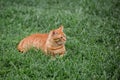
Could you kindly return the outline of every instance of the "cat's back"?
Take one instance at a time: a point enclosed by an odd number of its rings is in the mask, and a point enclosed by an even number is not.
[[[36,33],[37,34],[33,34],[27,37],[28,38],[38,39],[37,38],[43,39],[47,39],[48,38],[48,34],[44,34]]]
[[[37,34],[33,34],[31,35],[26,37],[22,40],[21,41],[20,43],[31,43],[40,41],[45,42],[47,40],[48,36],[48,34],[44,34],[36,33]]]
[[[27,41],[29,42],[33,42],[31,43],[37,45],[38,44],[42,44],[46,43],[47,37],[48,39],[48,34],[44,34],[36,33],[37,34],[33,34],[29,36],[28,35]]]

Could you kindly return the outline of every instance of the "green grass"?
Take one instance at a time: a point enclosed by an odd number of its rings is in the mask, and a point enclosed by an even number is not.
[[[0,0],[0,80],[119,80],[120,78],[120,15],[120,0]],[[26,54],[22,54],[17,51],[16,47],[20,40],[29,35],[35,33],[39,32],[40,33],[44,33],[48,32],[53,29],[57,28],[60,24],[64,25],[64,31],[67,36],[67,40],[66,47],[67,51],[66,55],[62,58],[57,58],[56,60],[52,61],[49,56],[44,55],[41,51],[37,51],[31,50]]]

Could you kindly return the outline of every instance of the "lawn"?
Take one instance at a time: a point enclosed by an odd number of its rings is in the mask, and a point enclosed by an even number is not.
[[[0,80],[119,80],[120,78],[120,0],[0,0]],[[47,33],[51,30],[59,27],[60,25],[64,25],[64,31],[67,36],[67,40],[66,45],[67,52],[63,58],[59,58],[59,56],[57,56],[56,60],[51,60],[51,57],[43,54],[40,50],[36,51],[35,50],[31,50],[25,54],[20,54],[16,48],[20,40],[29,35],[35,33]]]

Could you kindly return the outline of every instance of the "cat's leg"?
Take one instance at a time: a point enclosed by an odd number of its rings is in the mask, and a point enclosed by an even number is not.
[[[63,57],[66,51],[65,47],[63,47],[61,52],[59,54],[61,58]]]
[[[56,60],[55,53],[53,52],[50,53],[51,57],[51,60]]]
[[[25,53],[29,50],[25,48],[26,49],[22,49],[21,51],[18,52]]]
[[[18,51],[22,53],[25,53],[27,50],[22,47],[21,47],[17,49],[19,50]]]
[[[60,54],[60,58],[62,58],[63,57],[65,52],[61,52]]]

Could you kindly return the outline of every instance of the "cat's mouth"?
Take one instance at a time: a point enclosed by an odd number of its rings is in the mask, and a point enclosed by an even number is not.
[[[60,41],[55,43],[59,44],[57,45],[63,45],[65,43]]]
[[[59,39],[55,39],[53,40],[57,43],[55,44],[61,45],[65,44],[65,41],[63,41]]]
[[[54,39],[55,42],[59,42],[60,41],[59,37],[58,39]]]

